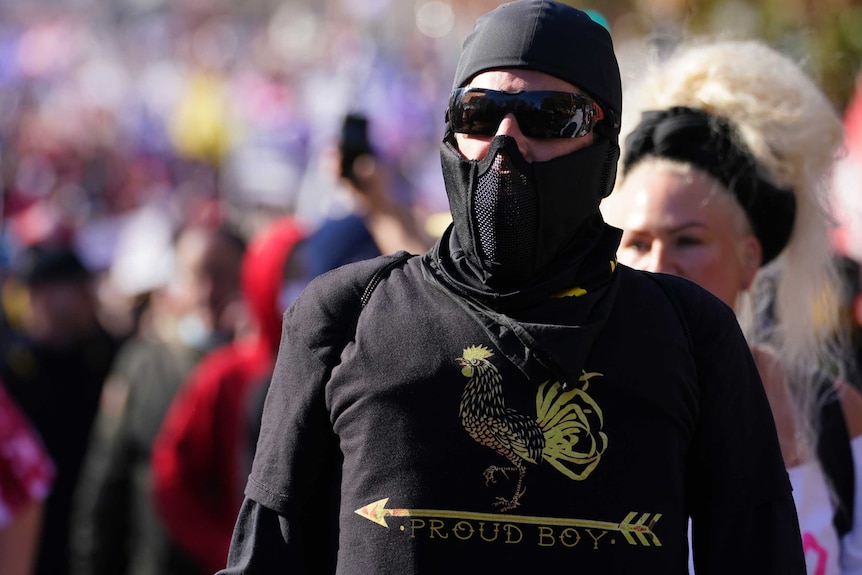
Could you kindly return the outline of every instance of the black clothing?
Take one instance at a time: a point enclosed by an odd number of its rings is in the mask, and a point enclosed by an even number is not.
[[[103,390],[101,408],[96,418],[74,503],[70,548],[71,574],[76,575],[196,575],[202,572],[187,554],[170,538],[154,510],[150,462],[152,447],[165,415],[183,381],[203,355],[204,351],[136,335],[121,348]]]
[[[352,264],[315,279],[285,316],[282,345],[267,400],[258,449],[225,573],[426,573],[527,572],[575,568],[583,573],[687,573],[687,517],[693,516],[695,561],[700,573],[805,573],[798,524],[770,410],[755,366],[732,310],[684,278],[667,277],[659,285],[647,274],[616,265],[613,254],[620,232],[604,225],[580,240],[592,249],[568,256],[573,266],[527,290],[502,295],[486,293],[461,275],[444,239],[425,256],[412,258],[378,285],[353,327],[359,293],[378,260]]]
[[[527,162],[519,151],[517,141],[509,135],[495,136],[482,160],[468,160],[462,156],[453,137],[447,137],[441,144],[440,153],[445,186],[454,223],[453,231],[476,276],[499,291],[507,285],[523,285],[538,273],[547,273],[549,265],[556,270],[552,263],[568,250],[584,225],[598,214],[609,174],[604,162],[612,146],[610,140],[604,139],[570,153],[542,162]]]
[[[463,50],[457,66],[453,87],[463,87],[477,74],[489,70],[507,68],[523,68],[540,71],[562,79],[579,88],[601,103],[607,114],[615,113],[618,119],[622,112],[622,89],[618,66],[609,32],[584,12],[562,3],[543,1],[529,2],[517,1],[503,4],[477,19],[474,28],[464,41]]]
[[[0,377],[5,383],[9,392],[40,433],[57,470],[55,483],[46,505],[36,571],[37,575],[63,575],[68,573],[68,550],[72,502],[100,398],[102,387],[120,343],[115,337],[100,329],[93,334],[84,336],[74,344],[63,348],[51,347],[33,342],[22,336],[4,343],[0,360]]]
[[[821,407],[816,448],[818,459],[835,495],[833,524],[840,537],[852,531],[855,494],[855,469],[849,433],[838,394],[833,391],[825,398]],[[834,386],[830,378],[825,378],[822,384],[828,384],[832,390]]]

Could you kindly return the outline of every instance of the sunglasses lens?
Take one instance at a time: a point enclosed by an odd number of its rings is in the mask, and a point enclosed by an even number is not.
[[[577,94],[549,91],[510,93],[479,89],[461,88],[454,91],[451,96],[448,116],[453,132],[489,136],[496,132],[502,119],[508,114],[514,114],[521,130],[527,137],[542,138],[570,138],[583,136],[591,131],[595,122],[600,119],[600,110],[591,99]]]
[[[450,102],[449,118],[455,132],[477,135],[493,135],[506,113],[504,104],[495,94],[476,90],[459,89],[453,93]]]

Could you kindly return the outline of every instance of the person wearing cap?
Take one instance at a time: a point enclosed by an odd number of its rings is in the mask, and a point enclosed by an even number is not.
[[[70,520],[75,490],[80,484],[81,472],[105,381],[122,339],[106,329],[100,319],[100,304],[94,284],[96,277],[71,246],[46,242],[29,245],[17,255],[13,264],[13,278],[26,295],[21,311],[21,323],[0,338],[0,375],[9,394],[39,433],[56,469],[53,487],[46,500],[34,574],[62,575],[69,573]]]
[[[598,205],[614,185],[622,104],[620,75],[609,32],[580,10],[548,0],[517,0],[481,16],[465,41],[447,111],[441,161],[453,222],[437,243],[422,256],[394,255],[348,265],[314,279],[285,315],[279,356],[267,396],[255,458],[223,575],[266,573],[413,574],[532,573],[539,569],[594,573],[687,573],[688,523],[692,518],[695,565],[699,573],[805,573],[797,518],[767,398],[748,347],[731,310],[705,290],[684,279],[638,272],[615,262],[621,231],[604,224]]]
[[[754,355],[776,422],[784,462],[790,477],[811,574],[862,573],[862,395],[849,381],[856,371],[841,314],[842,281],[829,239],[828,177],[842,140],[841,119],[820,89],[796,62],[760,41],[695,42],[679,47],[672,57],[648,72],[630,93],[633,115],[640,114],[625,140],[620,186],[602,207],[607,220],[625,228],[619,252],[620,262],[651,271],[682,275],[700,284],[735,309]]]

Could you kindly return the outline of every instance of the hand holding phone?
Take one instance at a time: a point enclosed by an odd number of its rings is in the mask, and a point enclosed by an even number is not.
[[[353,170],[356,159],[363,155],[374,154],[368,135],[368,119],[360,114],[351,113],[346,116],[343,122],[339,144],[341,159],[340,175],[355,182],[355,176]]]

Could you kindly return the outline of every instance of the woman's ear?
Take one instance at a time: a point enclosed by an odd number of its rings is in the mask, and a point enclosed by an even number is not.
[[[750,288],[756,274],[762,263],[762,248],[758,239],[753,234],[745,237],[742,241],[742,256],[743,272],[741,278],[742,281],[741,290],[745,291]]]

